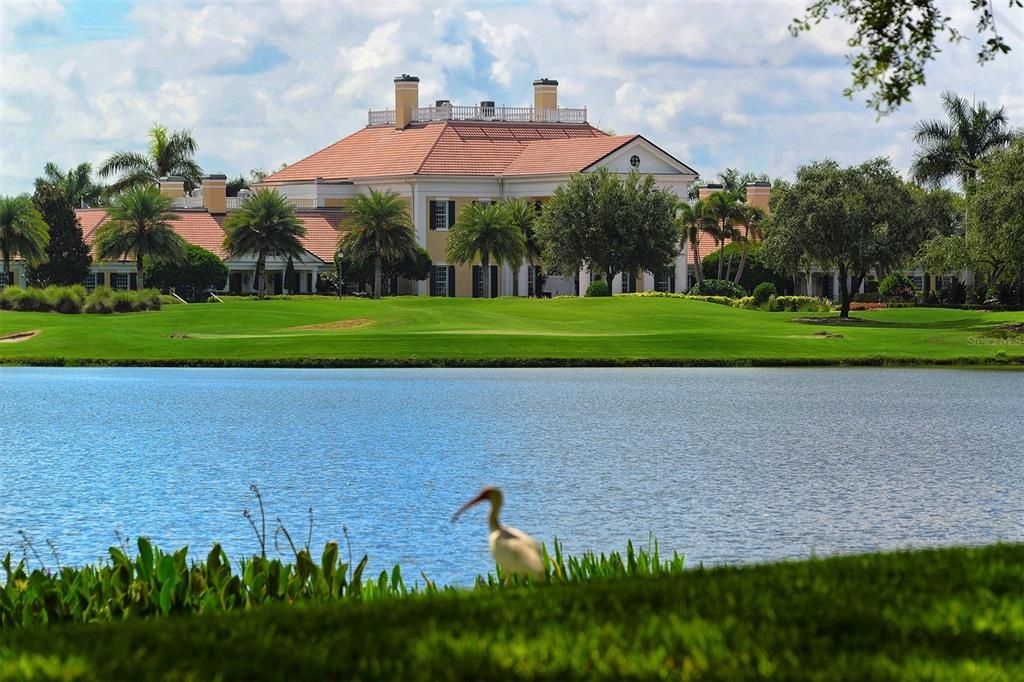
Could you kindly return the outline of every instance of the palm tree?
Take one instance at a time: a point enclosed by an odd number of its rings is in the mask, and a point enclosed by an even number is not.
[[[145,257],[164,262],[176,262],[182,260],[185,254],[185,242],[173,229],[171,222],[177,220],[178,216],[171,212],[171,200],[161,194],[156,186],[139,186],[128,189],[114,198],[108,210],[109,219],[97,229],[94,240],[94,247],[99,260],[116,260],[133,255],[136,263],[137,277],[137,289],[144,289],[143,264]]]
[[[742,220],[744,231],[742,239],[742,248],[740,262],[734,279],[734,283],[739,284],[744,271],[747,258],[750,240],[760,240],[762,232],[761,228],[768,214],[761,208],[750,206],[743,206],[739,208],[742,213]]]
[[[0,254],[2,254],[2,282],[5,286],[9,282],[10,262],[12,256],[17,255],[25,262],[36,263],[46,259],[46,249],[49,242],[49,228],[39,211],[38,211],[27,194],[13,197],[0,197]]]
[[[695,275],[698,283],[703,282],[703,276],[699,253],[699,244],[702,235],[705,231],[709,221],[705,215],[704,200],[698,199],[692,204],[681,201],[678,207],[679,211],[678,218],[679,223],[682,227],[681,233],[690,246],[692,252]]]
[[[201,184],[202,170],[194,159],[198,146],[189,129],[171,132],[164,126],[156,123],[149,132],[149,148],[147,154],[130,151],[116,152],[100,165],[98,172],[101,177],[117,174],[121,175],[108,189],[116,194],[129,187],[141,185],[153,185],[158,183],[161,177],[172,176],[182,176],[185,180],[186,191],[193,189]]]
[[[705,228],[719,246],[718,279],[723,279],[724,249],[726,240],[735,240],[739,238],[739,231],[735,224],[740,215],[739,206],[734,195],[730,192],[721,191],[713,193],[705,198],[705,216],[711,219]]]
[[[506,200],[503,205],[508,222],[520,229],[524,236],[525,250],[525,257],[529,265],[536,265],[541,256],[541,248],[534,229],[537,218],[537,211],[534,204],[521,198]]]
[[[76,167],[64,172],[54,162],[47,162],[44,167],[44,176],[36,178],[35,186],[51,185],[61,190],[73,208],[83,208],[97,204],[103,195],[105,188],[101,185],[93,183],[91,176],[92,168],[91,163],[81,163]]]
[[[942,94],[943,107],[947,116],[947,121],[932,120],[920,121],[915,125],[914,140],[919,146],[911,167],[911,174],[916,181],[937,186],[947,179],[955,177],[964,190],[970,192],[976,177],[978,162],[990,152],[1007,146],[1015,134],[1009,127],[1005,109],[990,110],[985,103],[974,105],[949,90]]]
[[[484,298],[491,298],[490,264],[492,260],[499,265],[506,263],[517,266],[526,254],[526,238],[521,228],[511,223],[506,212],[500,204],[473,204],[463,209],[449,235],[446,254],[451,263],[469,263],[478,259],[481,264]]]
[[[223,245],[229,257],[238,258],[255,253],[257,257],[254,279],[259,299],[266,296],[265,264],[268,256],[300,258],[305,249],[300,239],[306,236],[305,226],[296,216],[294,207],[283,195],[272,189],[261,189],[248,197],[235,212],[229,216],[224,225],[225,234]]]
[[[415,253],[416,241],[406,202],[394,191],[381,192],[370,188],[369,193],[358,196],[349,204],[350,218],[353,228],[351,232],[342,238],[339,246],[343,252],[357,262],[374,262],[374,277],[373,298],[380,299],[382,291],[383,268],[385,264],[394,264]]]

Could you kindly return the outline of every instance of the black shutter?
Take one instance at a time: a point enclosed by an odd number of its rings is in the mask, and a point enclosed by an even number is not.
[[[455,266],[448,266],[448,297],[455,297]]]
[[[472,279],[473,283],[472,294],[472,298],[479,298],[483,296],[483,281],[481,275],[481,266],[475,264],[472,268]]]
[[[448,203],[448,223],[447,227],[450,229],[455,225],[456,219],[455,212],[456,214],[455,201],[451,199]]]
[[[429,296],[437,296],[436,287],[436,266],[432,266],[430,270],[429,277]]]
[[[675,293],[676,289],[676,278],[674,272],[670,275],[669,288],[669,293]]]
[[[490,266],[491,294],[491,298],[496,298],[498,295],[498,267],[495,265]]]
[[[437,230],[436,219],[436,201],[432,200],[428,202],[429,210],[429,230]]]
[[[129,284],[128,288],[131,290],[135,290],[137,287],[137,273],[129,273]]]

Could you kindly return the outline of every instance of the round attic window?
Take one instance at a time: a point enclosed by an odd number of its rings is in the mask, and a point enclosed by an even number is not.
[[[638,168],[640,164],[640,157],[634,154],[630,157],[629,161],[630,165],[634,168]]]

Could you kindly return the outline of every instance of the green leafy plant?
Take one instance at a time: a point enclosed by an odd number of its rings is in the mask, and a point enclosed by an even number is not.
[[[883,279],[879,285],[879,293],[884,300],[898,302],[912,302],[915,298],[915,289],[912,281],[903,272],[891,272]]]
[[[596,280],[591,282],[587,288],[585,294],[586,297],[605,297],[610,295],[610,290],[607,282],[603,280]]]
[[[770,282],[763,282],[756,286],[753,292],[753,298],[755,305],[760,306],[766,305],[771,297],[777,295],[777,290],[774,284]]]
[[[715,279],[705,279],[692,287],[689,292],[691,295],[704,296],[724,296],[732,298],[741,298],[746,295],[746,291],[739,285],[727,280]]]

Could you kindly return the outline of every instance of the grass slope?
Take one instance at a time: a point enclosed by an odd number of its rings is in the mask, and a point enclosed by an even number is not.
[[[379,301],[314,297],[289,300],[236,300],[223,304],[175,305],[158,312],[103,316],[0,312],[0,335],[39,330],[35,337],[15,343],[0,343],[0,363],[55,364],[106,364],[399,365],[643,364],[666,365],[739,364],[937,363],[1024,362],[1024,334],[999,339],[998,324],[1024,321],[1024,314],[914,308],[855,313],[864,322],[854,325],[810,325],[791,322],[800,314],[756,312],[682,299],[630,298],[532,300],[511,298],[489,300],[404,297]],[[366,319],[368,325],[330,328],[331,323]]]
[[[897,679],[1024,679],[1024,545],[998,545],[984,548],[959,548],[845,557],[758,566],[691,571],[682,576],[624,579],[586,584],[447,593],[331,606],[276,606],[238,613],[8,631],[0,638],[0,677],[87,679],[626,679]]]

